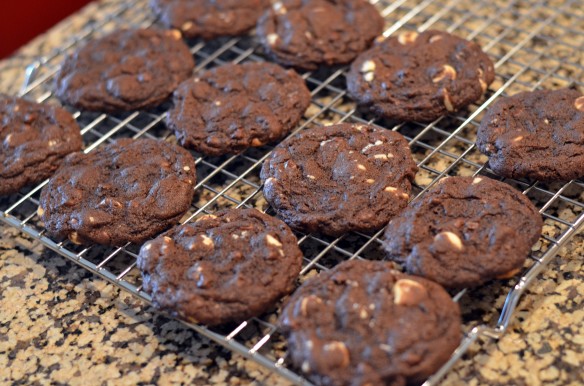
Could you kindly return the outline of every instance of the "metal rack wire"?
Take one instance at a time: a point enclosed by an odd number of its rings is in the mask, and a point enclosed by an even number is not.
[[[442,29],[478,41],[496,63],[497,78],[484,99],[467,110],[441,118],[429,124],[414,123],[394,125],[360,113],[345,91],[345,68],[326,69],[302,74],[312,92],[312,104],[296,132],[315,125],[345,121],[375,124],[402,133],[408,140],[420,169],[415,184],[416,200],[444,176],[484,174],[496,178],[485,164],[486,158],[477,151],[474,144],[477,128],[485,109],[500,96],[540,88],[555,88],[573,85],[583,87],[584,63],[584,11],[579,0],[478,2],[461,0],[385,1],[373,1],[387,20],[385,37],[402,30]],[[466,336],[451,358],[425,385],[435,385],[476,340],[482,337],[497,339],[504,333],[511,320],[521,295],[569,239],[584,226],[584,180],[574,180],[564,184],[544,184],[521,180],[505,180],[525,193],[536,204],[545,220],[544,231],[521,276],[512,288],[501,287],[497,289],[506,300],[501,310],[492,305],[491,313],[500,317],[495,324],[472,319],[473,293],[465,290],[453,295],[455,300],[462,302]],[[149,303],[150,297],[141,290],[141,278],[134,264],[139,246],[129,245],[113,248],[95,246],[81,247],[67,241],[59,242],[47,237],[36,213],[38,197],[44,183],[0,201],[0,220],[19,229],[61,255]],[[254,207],[272,214],[262,195],[259,174],[262,162],[273,148],[266,146],[236,156],[208,157],[196,154],[198,180],[195,200],[185,222],[224,207]],[[226,347],[255,361],[297,384],[309,384],[297,370],[287,365],[285,344],[274,324],[275,317],[274,313],[227,328],[210,329],[197,325],[187,324],[194,330]],[[122,1],[102,22],[89,26],[59,49],[29,66],[20,95],[40,102],[53,103],[52,79],[63,56],[87,40],[119,27],[136,26],[146,27],[154,23],[145,0]],[[74,115],[81,126],[87,153],[102,144],[123,137],[144,137],[174,139],[163,123],[165,106],[154,111],[112,115],[75,111]],[[342,260],[356,258],[383,259],[379,237],[381,231],[373,235],[351,233],[335,239],[314,235],[298,235],[299,244],[305,255],[301,281],[318,271],[330,268]],[[254,37],[220,39],[209,42],[194,40],[188,42],[197,63],[196,72],[224,63],[266,60]]]

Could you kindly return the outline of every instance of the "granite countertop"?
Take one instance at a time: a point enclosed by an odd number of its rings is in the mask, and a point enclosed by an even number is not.
[[[289,383],[251,361],[230,352],[174,321],[157,314],[138,299],[120,290],[8,227],[0,225],[0,370],[0,384],[181,384],[285,385]],[[582,233],[573,238],[526,293],[519,305],[517,315],[502,339],[485,345],[475,344],[444,380],[443,385],[540,385],[578,385],[584,383],[582,368],[584,361],[584,237]],[[39,55],[46,54],[84,26],[106,16],[121,0],[105,0],[90,5],[71,18],[29,44],[7,60],[0,62],[0,92],[16,94],[24,76],[23,68]]]

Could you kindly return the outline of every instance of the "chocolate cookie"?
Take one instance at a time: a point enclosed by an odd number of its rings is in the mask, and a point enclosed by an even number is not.
[[[244,34],[255,26],[259,17],[270,4],[270,0],[151,0],[150,4],[153,11],[167,27],[179,29],[187,37],[201,37],[205,39],[211,39],[221,36],[236,36]]]
[[[489,156],[489,165],[496,173],[505,177],[516,178],[526,177],[543,181],[555,181],[568,180],[584,176],[584,96],[578,91],[571,89],[562,89],[554,91],[545,91],[523,92],[510,97],[498,99],[483,118],[478,131],[477,146],[481,152]]]
[[[193,196],[196,177],[194,159],[184,148],[166,142],[149,139],[120,139],[87,154],[75,153],[66,158],[63,165],[51,179],[41,193],[39,214],[49,233],[58,238],[67,237],[75,244],[94,243],[119,246],[128,242],[141,243],[177,223],[190,206]]]
[[[92,40],[65,59],[56,77],[55,94],[62,102],[82,109],[107,112],[128,111],[156,106],[165,100],[181,82],[190,76],[194,67],[194,60],[187,46],[181,39],[180,32],[151,29],[139,29],[137,30],[119,30],[99,39]]]
[[[144,291],[151,294],[154,306],[184,320],[209,325],[215,325],[244,320],[264,312],[292,290],[302,265],[302,254],[297,244],[297,239],[285,223],[253,209],[234,209],[221,211],[213,215],[205,215],[195,222],[179,226],[143,246],[139,255],[137,265],[142,272]]]
[[[275,3],[259,20],[257,32],[267,53],[279,63],[304,69],[313,70],[322,64],[328,65],[349,63],[360,53],[369,47],[374,39],[383,32],[384,20],[373,5],[364,0],[283,0]]]
[[[415,202],[399,216],[392,219],[385,231],[385,248],[390,259],[403,264],[408,273],[423,276],[447,287],[457,288],[478,286],[491,279],[511,277],[520,271],[534,243],[538,240],[542,230],[541,215],[529,199],[507,184],[482,176],[476,177],[449,177],[440,181],[436,186]]]
[[[391,269],[392,263],[360,260],[351,260],[340,264],[330,271],[321,272],[319,276],[304,283],[293,295],[285,307],[279,320],[280,327],[287,336],[291,361],[315,384],[336,386],[363,385],[391,385],[420,384],[446,362],[461,340],[461,324],[459,307],[442,287],[437,284],[421,278],[406,275]]]
[[[366,125],[339,124],[304,131],[278,145],[263,165],[261,175],[264,185],[264,196],[286,223],[293,228],[308,232],[317,232],[334,236],[350,231],[371,231],[381,228],[407,205],[413,179],[417,169],[406,140],[399,133]]]
[[[420,34],[413,32],[405,32],[395,37],[389,38],[360,55],[353,63],[347,78],[347,85],[350,95],[363,105],[378,114],[400,121],[432,121],[447,113],[456,111],[470,104],[480,98],[494,79],[494,65],[477,44],[440,31],[427,31]]]
[[[183,82],[174,94],[174,108],[169,111],[167,118],[167,126],[174,132],[182,145],[209,155],[219,155],[229,153],[239,153],[252,146],[260,146],[280,139],[287,135],[297,124],[310,104],[311,95],[302,78],[292,70],[286,70],[274,64],[268,63],[248,63],[244,64],[227,64],[199,74],[196,79]]]
[[[81,150],[83,144],[80,129],[75,120],[66,110],[52,105],[35,103],[19,98],[0,94],[0,166],[0,196],[7,195],[18,192],[22,187],[41,182],[52,175],[59,166],[66,155]]]

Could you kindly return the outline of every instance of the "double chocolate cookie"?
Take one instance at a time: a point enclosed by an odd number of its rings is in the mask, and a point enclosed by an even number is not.
[[[369,47],[374,39],[383,32],[384,20],[373,5],[364,0],[283,0],[274,3],[271,9],[262,16],[258,23],[257,33],[267,53],[281,64],[309,70],[313,70],[322,64],[328,65],[349,63],[360,53]]]
[[[208,155],[220,155],[228,153],[239,153],[252,146],[260,146],[280,139],[287,135],[297,124],[310,104],[311,95],[302,78],[292,70],[286,70],[272,63],[247,63],[243,64],[227,64],[204,72],[182,83],[174,94],[174,108],[170,110],[167,116],[167,126],[174,131],[181,145],[191,148]]]
[[[520,271],[534,243],[538,240],[542,230],[542,217],[529,199],[507,184],[480,176],[476,177],[449,177],[440,181],[437,185],[390,222],[385,231],[385,248],[390,259],[403,264],[408,273],[423,276],[447,287],[459,288],[477,286],[491,279],[511,277]]]
[[[56,77],[55,94],[63,103],[87,110],[110,112],[127,111],[153,107],[166,100],[181,82],[190,76],[194,67],[194,60],[186,44],[182,41],[180,32],[175,30],[139,29],[137,30],[119,30],[99,39],[90,41],[65,59]]]
[[[415,32],[405,32],[395,37],[389,38],[360,55],[353,63],[347,78],[347,85],[350,95],[361,104],[376,113],[397,121],[432,121],[447,113],[456,111],[470,104],[480,98],[494,79],[494,65],[477,44],[444,32],[431,30],[419,34]]]
[[[391,269],[392,263],[357,260],[351,260],[340,264],[330,271],[321,272],[319,276],[304,283],[292,296],[282,312],[279,323],[288,340],[290,359],[314,384],[337,386],[364,385],[391,385],[420,384],[446,362],[461,340],[461,324],[459,307],[442,287],[437,284],[421,278],[406,275]]]
[[[568,180],[584,176],[584,95],[573,89],[561,89],[554,91],[544,90],[520,93],[510,97],[498,99],[484,117],[479,128],[477,138],[477,147],[489,157],[489,165],[496,173],[505,177],[516,178],[526,177],[543,181],[555,181]]]
[[[0,171],[0,196],[7,195],[18,192],[23,187],[41,182],[52,175],[59,166],[65,156],[73,152],[81,150],[83,144],[79,126],[69,112],[59,107],[46,104],[39,104],[15,97],[0,95]]]
[[[209,39],[221,36],[236,36],[244,34],[255,26],[259,17],[270,4],[270,0],[151,0],[150,5],[154,12],[165,26],[181,30],[184,35],[189,38],[198,37]]]
[[[253,209],[235,209],[221,211],[213,215],[205,215],[195,222],[179,226],[143,246],[139,255],[137,265],[142,272],[144,290],[151,295],[154,306],[176,317],[195,323],[215,325],[244,320],[263,313],[293,289],[302,264],[302,254],[297,244],[297,239],[284,222]]]
[[[399,133],[366,125],[339,124],[304,131],[278,145],[263,165],[261,172],[265,198],[274,208],[280,217],[293,228],[307,232],[318,232],[328,235],[337,236],[349,231],[371,231],[381,228],[407,205],[413,179],[417,169],[406,140]]]
[[[194,159],[184,148],[166,142],[149,139],[121,139],[86,154],[76,152],[66,158],[63,165],[51,179],[41,193],[39,214],[48,232],[56,238],[68,237],[73,243],[80,244],[94,243],[119,246],[128,242],[141,243],[177,223],[189,208],[193,197],[196,177]]]

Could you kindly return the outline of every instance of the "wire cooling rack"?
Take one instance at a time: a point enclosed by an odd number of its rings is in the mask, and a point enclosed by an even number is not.
[[[477,41],[495,62],[497,77],[484,98],[467,110],[441,118],[429,124],[412,123],[395,125],[359,112],[354,102],[347,97],[345,86],[346,67],[302,73],[312,93],[312,103],[296,132],[313,126],[339,122],[370,123],[399,132],[407,138],[420,170],[415,183],[416,200],[441,178],[450,175],[485,175],[496,178],[485,164],[486,158],[478,152],[474,144],[477,128],[485,111],[498,97],[528,90],[574,86],[582,88],[584,71],[584,10],[580,0],[505,1],[491,2],[455,0],[395,1],[373,1],[387,21],[384,35],[389,36],[407,30],[441,29]],[[511,280],[509,285],[489,284],[486,291],[507,297],[503,307],[496,307],[494,299],[485,312],[498,316],[498,322],[485,322],[488,318],[477,317],[477,290],[459,292],[452,296],[462,305],[465,337],[451,358],[425,385],[435,385],[476,340],[487,344],[504,333],[523,292],[553,258],[559,250],[584,225],[584,183],[581,179],[562,184],[548,184],[506,179],[508,183],[523,191],[538,207],[545,221],[542,235],[526,264],[522,276]],[[135,264],[139,245],[127,245],[114,248],[77,246],[68,241],[60,242],[47,237],[36,213],[39,194],[43,184],[0,200],[0,220],[19,229],[61,255],[149,303],[151,298],[141,290],[141,279]],[[266,146],[236,156],[208,157],[195,153],[198,178],[195,201],[183,221],[191,221],[204,214],[228,207],[254,207],[273,214],[262,195],[259,170],[272,147]],[[26,80],[19,95],[44,103],[57,103],[52,93],[53,78],[64,55],[86,41],[121,27],[147,27],[156,22],[149,13],[146,0],[119,1],[105,20],[88,26],[49,56],[40,58],[26,69]],[[194,330],[226,347],[255,361],[297,384],[310,384],[286,360],[286,344],[274,324],[276,311],[234,326],[210,329],[197,325],[187,324]],[[156,110],[112,115],[74,111],[74,116],[81,126],[87,152],[120,137],[150,137],[176,141],[163,123],[167,105]],[[301,281],[344,260],[354,258],[383,259],[379,237],[381,231],[372,236],[353,232],[338,238],[298,234],[299,244],[305,255]],[[196,72],[229,62],[263,61],[265,57],[255,38],[249,36],[209,41],[193,40],[188,42],[197,63]]]

